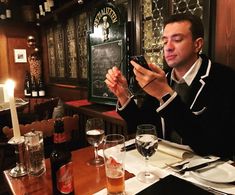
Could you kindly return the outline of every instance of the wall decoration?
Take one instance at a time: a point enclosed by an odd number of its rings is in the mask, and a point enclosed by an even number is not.
[[[26,49],[14,49],[14,59],[15,63],[27,63],[27,58]]]

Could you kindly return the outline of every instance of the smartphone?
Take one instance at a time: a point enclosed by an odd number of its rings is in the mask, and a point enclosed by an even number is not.
[[[136,56],[132,56],[131,59],[132,60],[139,64],[143,67],[149,70],[150,70],[150,69],[146,60],[143,55],[138,55]]]

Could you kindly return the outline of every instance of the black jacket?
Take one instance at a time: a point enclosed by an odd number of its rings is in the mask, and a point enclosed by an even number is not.
[[[190,92],[189,102],[183,103],[178,95],[176,96],[174,100],[158,113],[156,110],[159,106],[159,100],[148,95],[144,98],[144,102],[140,108],[138,108],[132,99],[124,110],[117,112],[126,120],[129,132],[135,132],[136,124],[147,123],[155,124],[157,128],[159,137],[162,137],[162,129],[165,125],[166,132],[170,126],[174,128],[182,138],[184,144],[188,144],[195,152],[201,155],[213,154],[225,157],[230,157],[235,154],[235,72],[226,66],[217,63],[213,63],[206,57],[202,55],[202,64],[197,74],[192,83],[192,89]],[[168,82],[170,82],[171,69],[168,75],[167,73]]]

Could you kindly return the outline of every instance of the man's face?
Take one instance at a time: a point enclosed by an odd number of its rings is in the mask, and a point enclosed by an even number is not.
[[[164,29],[163,35],[164,51],[164,56],[167,63],[169,67],[179,68],[191,66],[195,61],[197,59],[197,55],[198,49],[196,49],[195,43],[192,38],[192,34],[190,30],[191,24],[190,22],[186,21],[182,21],[180,22],[176,22],[167,24]]]

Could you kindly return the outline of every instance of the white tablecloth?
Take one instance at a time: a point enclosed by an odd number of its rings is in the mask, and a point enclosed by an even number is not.
[[[176,176],[196,184],[201,186],[204,187],[209,190],[214,189],[230,194],[235,194],[235,184],[233,183],[214,183],[206,181],[196,177],[192,174],[187,172],[183,175],[180,175],[174,172],[173,172],[171,168],[165,166],[164,169],[161,165],[163,164],[163,162],[154,164],[155,161],[151,161],[150,157],[149,169],[155,172],[159,177],[159,178],[163,178],[170,174],[172,174]],[[125,165],[125,169],[129,172],[135,174],[136,176],[139,171],[146,169],[145,168],[144,158],[137,152],[133,151],[130,151],[126,152]],[[133,177],[125,181],[125,185],[126,193],[128,195],[132,195],[137,193],[146,188],[152,184],[146,184],[142,183],[135,178],[137,177]],[[94,195],[106,195],[107,193],[106,189],[104,189],[99,192],[98,192]],[[99,149],[99,155],[103,155],[103,151]],[[129,144],[133,142],[133,140],[127,143],[128,144]],[[198,156],[194,157],[198,159]],[[157,155],[157,151],[156,154],[154,155]]]

